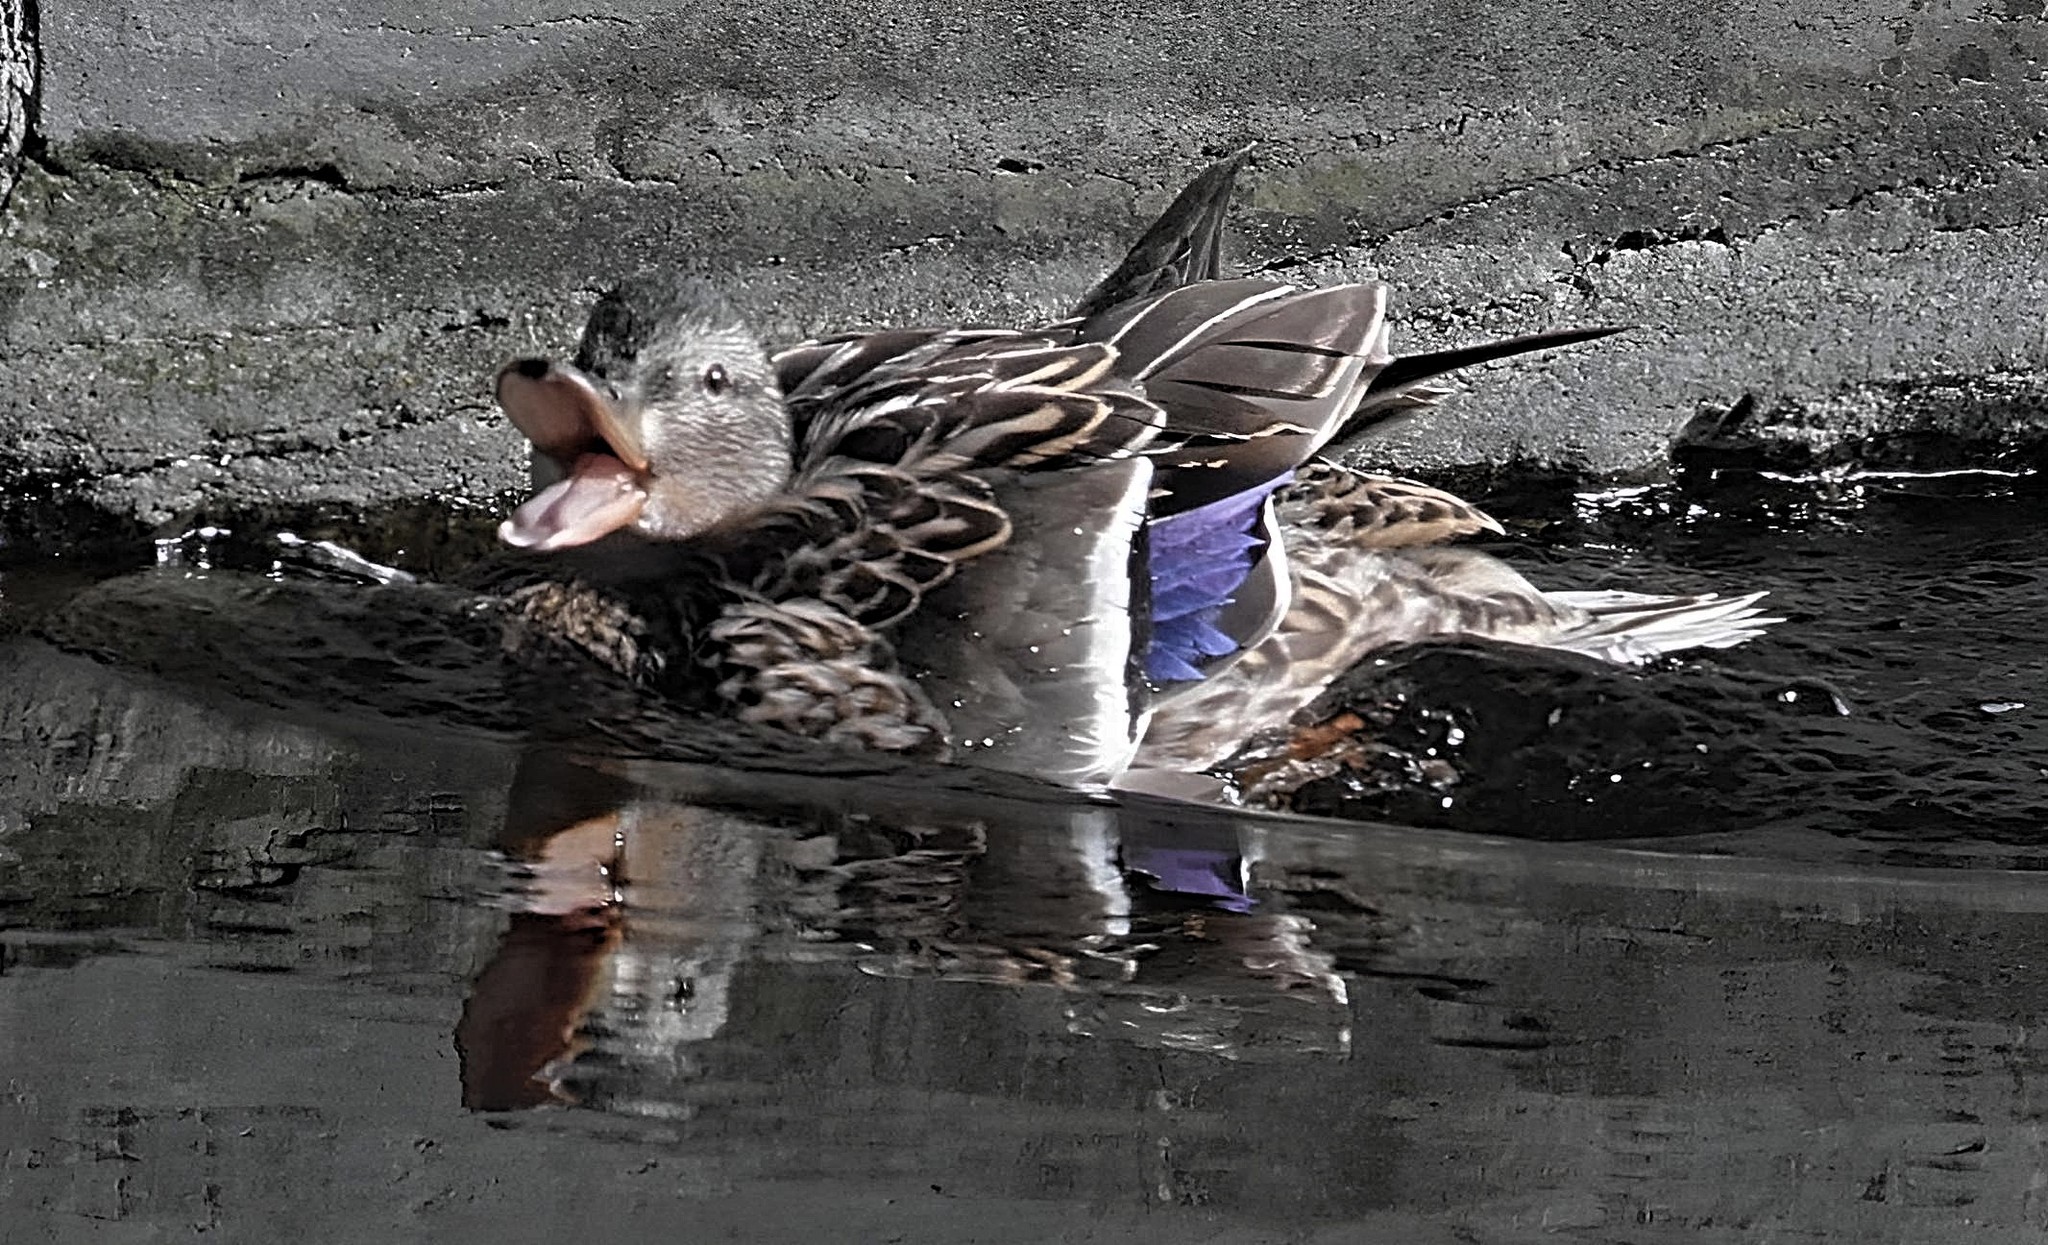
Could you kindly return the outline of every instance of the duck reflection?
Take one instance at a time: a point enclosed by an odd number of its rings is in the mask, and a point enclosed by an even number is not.
[[[534,754],[523,758],[516,773],[499,846],[522,873],[514,910],[495,954],[472,988],[456,1033],[466,1107],[490,1110],[519,1110],[562,1098],[557,1073],[584,1046],[576,1034],[580,1021],[595,1000],[603,969],[622,941],[617,883],[624,843],[622,807],[632,792],[629,785],[600,772]]]
[[[746,1017],[751,965],[845,965],[867,975],[1059,990],[1070,1034],[1242,1059],[1342,1054],[1351,1040],[1345,983],[1311,940],[1313,922],[1255,895],[1258,831],[1187,806],[1074,802],[1016,806],[947,795],[792,785],[769,805],[737,780],[533,751],[518,763],[499,844],[511,870],[509,921],[494,956],[475,981],[456,1033],[466,1106],[491,1112],[575,1102],[655,1116],[685,1115],[709,1046],[754,1039],[725,1033],[737,1012]]]

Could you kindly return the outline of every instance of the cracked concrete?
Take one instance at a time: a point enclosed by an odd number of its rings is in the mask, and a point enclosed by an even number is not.
[[[875,320],[1040,318],[1069,302],[1205,155],[1256,138],[1232,251],[1241,266],[1321,282],[1378,275],[1396,283],[1397,342],[1420,346],[1592,321],[1641,326],[1601,345],[1485,370],[1452,410],[1362,452],[1418,470],[1524,460],[1623,476],[1661,470],[1671,432],[1703,410],[1746,404],[1749,443],[1855,446],[1904,420],[1966,458],[1979,443],[2009,459],[2048,441],[2041,300],[2048,294],[2048,39],[2037,0],[1746,3],[1680,12],[1645,3],[1551,6],[1295,0],[1203,10],[1071,3],[700,5],[683,14],[646,1],[473,0],[429,15],[391,3],[316,14],[274,3],[127,1],[47,10],[0,0],[0,176],[12,180],[0,253],[0,334],[11,381],[0,394],[0,472],[76,486],[96,510],[155,522],[247,502],[488,497],[520,481],[519,448],[488,405],[488,376],[513,351],[564,346],[598,286],[631,269],[663,263],[721,280],[773,339]]]

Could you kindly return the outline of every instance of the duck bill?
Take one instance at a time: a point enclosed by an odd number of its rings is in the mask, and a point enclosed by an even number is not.
[[[544,359],[518,359],[500,369],[496,386],[497,401],[536,450],[536,479],[549,482],[499,527],[500,540],[517,548],[546,551],[583,545],[638,522],[645,505],[648,462],[636,410],[622,409],[582,371]]]
[[[579,369],[542,358],[524,358],[511,361],[498,371],[495,396],[509,418],[539,452],[566,466],[586,451],[602,448],[634,470],[644,472],[649,467],[636,409],[626,411]]]

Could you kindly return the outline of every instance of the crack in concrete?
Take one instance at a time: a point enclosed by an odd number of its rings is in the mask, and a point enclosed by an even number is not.
[[[1839,203],[1823,203],[1804,211],[1797,211],[1758,227],[1744,241],[1758,241],[1799,224],[1820,219],[1828,215],[1855,211],[1871,201],[1890,197],[1913,203],[1930,203],[1939,195],[1982,189],[1992,184],[1993,175],[1981,169],[1973,169],[1949,178],[1912,177],[1862,188]],[[2001,172],[2038,173],[2045,166],[2008,155],[1998,167]],[[2024,226],[2027,222],[2016,221],[1993,225],[1949,227],[1946,231],[1963,232],[1973,231],[1992,232]],[[1933,227],[1935,232],[1944,232],[1937,222]]]
[[[355,192],[347,176],[337,163],[332,160],[309,165],[295,165],[287,164],[243,170],[236,177],[237,186],[278,181],[321,184],[346,193]]]
[[[304,437],[257,444],[256,439],[270,434],[261,432],[210,438],[205,446],[176,454],[160,454],[147,462],[122,466],[106,465],[91,474],[94,483],[134,483],[165,472],[193,466],[225,467],[247,461],[286,461],[311,455],[327,455],[342,447],[390,433],[444,423],[465,416],[486,416],[496,410],[494,404],[460,403],[437,408],[431,415],[402,404],[387,408],[360,408],[358,415],[386,410],[393,417],[351,427],[335,427],[331,439],[319,440]]]
[[[1588,301],[1598,299],[1600,291],[1592,271],[1604,267],[1617,253],[1648,252],[1686,245],[1713,245],[1732,250],[1735,246],[1722,224],[1709,226],[1688,226],[1669,231],[1652,228],[1624,230],[1604,246],[1582,248],[1577,239],[1567,239],[1560,249],[1572,267],[1558,278]]]
[[[245,204],[242,196],[282,189],[299,191],[308,199],[320,194],[375,203],[430,203],[485,197],[503,192],[509,183],[503,179],[452,183],[440,186],[408,188],[358,186],[336,162],[260,165],[238,171],[231,182],[204,181],[161,166],[125,162],[98,155],[66,160],[39,143],[33,151],[25,151],[22,159],[52,181],[79,183],[95,176],[110,179],[134,179],[188,204],[218,204],[235,208]],[[567,182],[586,180],[567,175],[544,180]],[[0,200],[0,211],[8,201]]]
[[[389,309],[392,317],[366,322],[325,321],[259,327],[211,329],[181,334],[145,334],[117,332],[98,337],[73,339],[50,346],[24,346],[12,351],[15,360],[31,361],[98,353],[130,346],[182,349],[216,347],[230,343],[257,342],[269,343],[286,342],[312,334],[343,338],[375,334],[401,314],[425,324],[440,318],[439,331],[445,333],[510,327],[512,318],[481,308],[451,309],[431,305]]]
[[[1789,228],[1833,214],[1847,213],[1888,198],[1925,205],[1938,196],[1987,188],[2004,172],[2039,173],[2043,165],[2008,155],[1995,170],[1972,169],[1950,178],[1913,177],[1861,188],[1840,202],[1819,204],[1754,227],[1745,236],[1732,236],[1724,224],[1684,226],[1675,230],[1649,228],[1624,230],[1604,246],[1588,247],[1571,238],[1560,248],[1571,266],[1560,278],[1586,298],[1598,293],[1590,274],[1620,253],[1703,243],[1733,249],[1770,237]],[[1633,161],[1603,161],[1458,203],[1411,225],[1396,228],[1385,235],[1385,242],[1476,207],[1487,206],[1597,168],[1621,170],[1690,156],[1669,152]],[[1377,247],[1370,243],[1352,243],[1324,249],[1306,256],[1284,258],[1255,268],[1251,275],[1277,274],[1342,260],[1345,256]],[[1929,232],[1996,234],[2026,227],[2027,221],[1957,225],[1932,221]],[[1696,152],[1717,151],[1768,138],[1800,127],[1788,126],[1744,138],[1705,145]],[[1435,317],[1445,324],[1470,317]]]
[[[44,148],[23,157],[50,180],[76,183],[94,177],[135,179],[190,204],[243,205],[242,194],[280,190],[305,192],[307,197],[322,193],[376,204],[449,202],[500,195],[526,184],[581,186],[608,184],[630,190],[674,190],[687,187],[692,179],[682,174],[667,176],[628,172],[622,156],[607,152],[598,167],[585,172],[554,171],[545,158],[514,155],[508,161],[523,171],[523,177],[483,179],[424,187],[359,186],[338,163],[259,165],[239,171],[231,182],[202,180],[159,165],[110,159],[103,155],[61,157]],[[742,169],[711,147],[703,153],[718,163],[720,173],[732,181],[769,168],[793,180],[797,177],[779,157]],[[921,179],[917,171],[906,167],[876,166],[863,172],[894,175],[913,183]],[[834,168],[819,171],[826,177],[851,176],[847,171]],[[1103,173],[1105,179],[1136,186],[1130,180]]]
[[[1625,230],[1605,245],[1596,249],[1585,248],[1586,254],[1580,255],[1580,245],[1576,239],[1567,240],[1561,250],[1580,268],[1603,266],[1617,253],[1655,250],[1688,243],[1708,243],[1732,249],[1734,245],[1723,226],[1716,224],[1711,226],[1686,226],[1671,232],[1654,228]]]
[[[486,26],[463,25],[442,29],[408,26],[400,23],[381,21],[352,29],[372,34],[396,33],[416,38],[449,38],[467,41],[489,40],[506,33],[555,29],[559,27],[600,26],[616,29],[638,29],[643,24],[632,19],[612,14],[594,13],[577,13],[526,22],[505,23]]]
[[[1518,198],[1554,184],[1569,183],[1594,171],[1618,173],[1664,163],[1716,157],[1720,154],[1812,127],[1810,122],[1802,121],[1761,130],[1755,133],[1637,157],[1602,159],[1571,167],[1458,201],[1413,222],[1395,227],[1380,236],[1382,241],[1391,241],[1409,233],[1429,228],[1468,212]],[[1332,262],[1347,254],[1371,247],[1369,240],[1329,247],[1309,254],[1277,259],[1255,269],[1248,275],[1266,275]]]
[[[468,42],[492,40],[504,34],[568,27],[604,26],[614,29],[639,29],[643,24],[632,19],[610,14],[585,13],[563,15],[534,21],[481,25],[464,24],[443,28],[409,25],[400,22],[382,21],[332,27],[322,33],[328,36],[401,36],[412,39],[431,40],[447,39]],[[277,40],[257,35],[222,32],[217,39],[219,45],[278,52]],[[282,53],[286,60],[315,51],[317,43],[309,39]]]

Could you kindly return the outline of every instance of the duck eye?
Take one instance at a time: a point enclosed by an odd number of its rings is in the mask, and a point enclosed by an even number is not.
[[[711,363],[705,367],[700,377],[701,385],[705,393],[712,396],[719,396],[729,391],[732,386],[731,378],[721,363]]]

